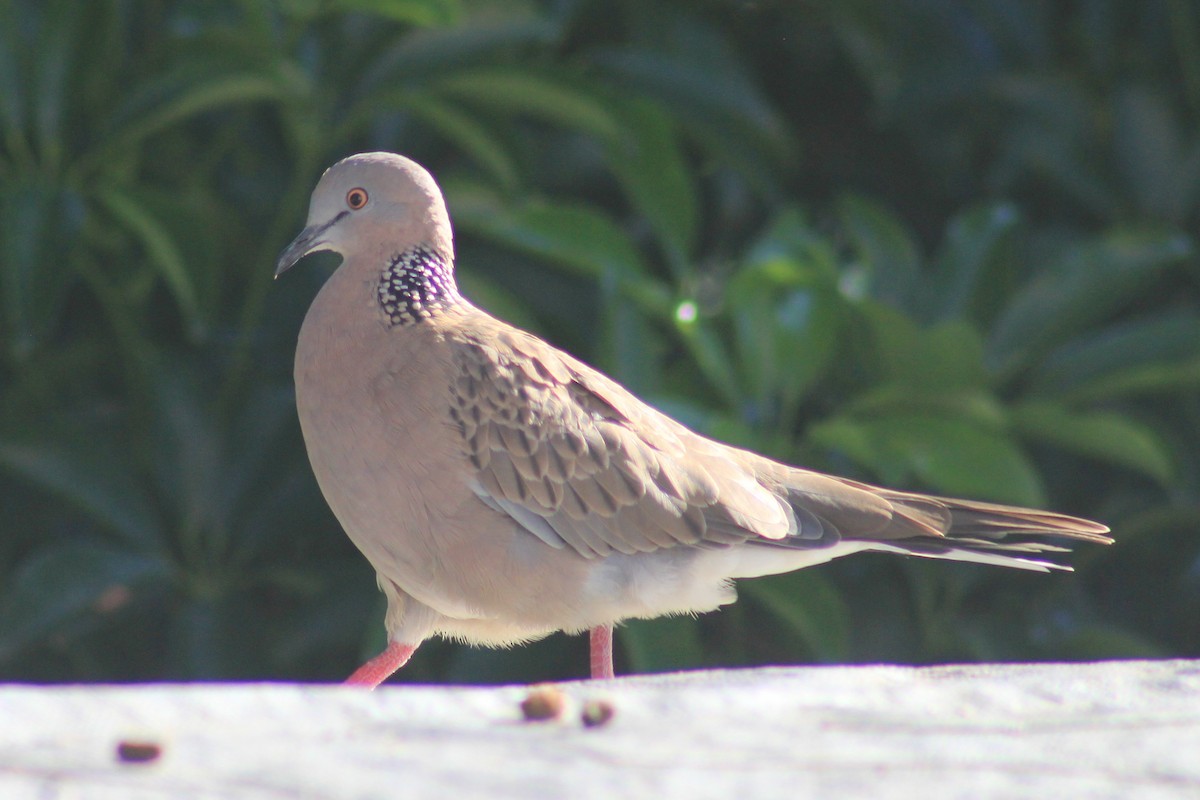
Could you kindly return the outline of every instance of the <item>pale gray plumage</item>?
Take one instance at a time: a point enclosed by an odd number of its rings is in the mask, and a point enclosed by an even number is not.
[[[1043,570],[1053,566],[1041,554],[1064,549],[1040,540],[1045,534],[1107,544],[1106,526],[1066,515],[887,490],[786,465],[703,438],[641,402],[612,380],[539,339],[491,317],[460,296],[454,282],[451,226],[439,189],[424,168],[398,155],[374,152],[345,159],[325,172],[313,194],[307,227],[279,259],[277,275],[317,249],[339,252],[344,261],[321,290],[304,321],[296,357],[297,406],[312,465],[325,497],[349,535],[374,566],[389,603],[388,636],[408,654],[428,636],[441,635],[481,644],[505,645],[561,631],[594,629],[629,618],[710,610],[734,599],[730,580],[788,571],[868,549]]]

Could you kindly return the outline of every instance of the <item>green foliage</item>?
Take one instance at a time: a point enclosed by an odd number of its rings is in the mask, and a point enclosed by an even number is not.
[[[1119,544],[1075,553],[1076,575],[1044,576],[869,556],[742,584],[742,603],[707,617],[634,622],[618,631],[618,659],[633,670],[800,661],[1080,658],[1200,654],[1200,312],[1195,231],[1200,211],[1200,18],[1188,3],[1103,0],[1051,13],[1033,0],[774,3],[605,2],[499,3],[486,0],[170,0],[0,1],[0,360],[0,674],[9,679],[336,678],[382,643],[382,606],[368,567],[337,528],[311,477],[295,421],[290,372],[296,329],[324,273],[312,266],[271,284],[273,257],[298,227],[318,170],[340,156],[370,148],[403,151],[430,167],[447,190],[467,294],[609,371],[644,397],[706,434],[793,462],[899,487],[1050,507],[1108,521]],[[582,674],[583,642],[560,638],[498,655],[431,642],[405,673],[405,680],[532,680]]]

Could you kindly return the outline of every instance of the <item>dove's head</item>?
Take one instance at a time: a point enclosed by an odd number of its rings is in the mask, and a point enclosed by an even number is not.
[[[282,253],[277,262],[275,276],[280,275],[306,255],[320,251],[332,251],[341,255],[344,263],[362,262],[374,268],[385,260],[418,248],[436,254],[448,264],[453,260],[451,227],[441,192],[431,175],[414,161],[395,154],[379,152],[354,155],[336,163],[324,173],[312,194],[306,227]]]

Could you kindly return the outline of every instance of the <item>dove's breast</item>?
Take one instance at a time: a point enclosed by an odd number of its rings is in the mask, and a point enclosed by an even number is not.
[[[551,548],[481,502],[468,486],[473,479],[447,399],[452,371],[442,329],[430,321],[392,328],[371,315],[339,312],[338,303],[357,303],[355,286],[340,284],[336,272],[312,305],[300,333],[295,368],[297,410],[312,467],[322,491],[347,534],[381,576],[406,593],[445,616],[462,620],[508,619],[502,639],[532,638],[563,626],[584,627],[588,615],[577,605],[592,566],[574,553]],[[491,639],[480,626],[465,625],[457,634],[470,640]]]

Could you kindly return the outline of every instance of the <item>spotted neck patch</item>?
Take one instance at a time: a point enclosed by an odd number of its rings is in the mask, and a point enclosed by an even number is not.
[[[382,275],[378,289],[378,300],[392,326],[409,325],[429,319],[438,311],[460,300],[455,282],[450,261],[437,252],[427,247],[417,246],[392,257]]]

